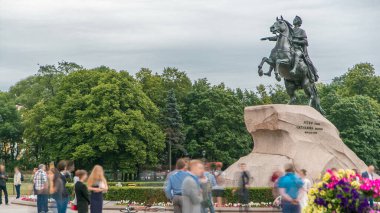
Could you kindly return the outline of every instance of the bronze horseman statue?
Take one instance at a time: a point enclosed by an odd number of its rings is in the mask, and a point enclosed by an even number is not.
[[[276,45],[272,50],[269,58],[264,57],[258,67],[259,68],[258,72],[260,76],[264,75],[271,76],[272,71],[274,71],[276,80],[281,82],[281,78],[284,78],[286,90],[290,98],[289,104],[294,104],[296,100],[295,90],[299,89],[303,89],[310,100],[308,104],[314,108],[322,114],[324,114],[323,108],[321,108],[315,83],[317,82],[319,77],[317,71],[310,58],[307,50],[308,42],[306,34],[304,30],[299,27],[302,25],[302,20],[298,15],[294,18],[293,23],[294,27],[281,16],[281,18],[276,18],[276,22],[270,27],[270,31],[276,36],[262,38],[262,40],[276,41]],[[263,72],[262,67],[265,62],[269,64],[270,67],[267,73]]]

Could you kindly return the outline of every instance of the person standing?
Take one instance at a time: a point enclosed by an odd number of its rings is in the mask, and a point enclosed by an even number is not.
[[[299,173],[299,175],[302,180],[304,184],[302,189],[300,193],[300,207],[302,211],[307,205],[308,199],[308,193],[310,189],[312,186],[311,181],[306,177],[307,175],[307,171],[305,169],[301,169]]]
[[[216,169],[213,173],[217,183],[213,188],[213,194],[216,198],[217,204],[219,207],[223,206],[223,202],[225,189],[225,174],[222,170],[223,165],[221,162],[217,162],[219,163],[216,163]]]
[[[374,176],[375,168],[373,165],[369,165],[371,166],[368,166],[367,171],[363,172],[362,174],[362,178],[366,178],[372,180],[374,180]],[[369,199],[370,207],[373,208],[374,206],[374,199],[372,198]]]
[[[62,194],[60,196],[61,199],[58,201],[61,201],[57,203],[57,207],[58,213],[66,213],[69,200],[69,194],[66,187],[68,174],[67,167],[67,161],[62,160],[58,163],[57,168],[60,174],[57,174],[61,180],[62,184],[62,190],[60,191]]]
[[[88,206],[90,203],[89,193],[87,187],[84,183],[87,179],[88,176],[86,171],[84,170],[77,170],[75,174],[75,176],[79,178],[79,179],[75,184],[75,191],[78,213],[88,213]]]
[[[79,181],[79,177],[76,175],[77,173],[76,171],[73,179],[74,185],[74,200],[72,201],[72,205],[77,206],[77,198],[75,192],[75,186],[78,181]]]
[[[280,194],[282,197],[282,212],[285,213],[300,213],[301,211],[299,201],[299,197],[300,191],[303,186],[303,182],[295,173],[295,169],[293,165],[292,164],[288,164],[285,166],[285,170],[286,174],[279,179],[279,190]]]
[[[57,211],[58,213],[62,213],[63,210],[61,206],[63,202],[63,184],[60,173],[57,169],[53,167],[48,171],[49,189],[49,193],[50,193],[52,198],[55,200]]]
[[[214,177],[211,175],[207,175],[209,174],[208,172],[204,172],[202,176],[200,178],[200,184],[202,192],[202,200],[203,198],[202,207],[202,213],[207,213],[209,209],[210,211],[210,213],[214,213],[215,211],[213,206],[212,197],[211,190],[212,192],[212,179],[211,181],[209,177],[211,176]]]
[[[20,197],[20,190],[22,182],[22,176],[20,171],[18,167],[15,167],[14,170],[14,184],[16,191],[16,199],[19,199]]]
[[[190,169],[189,173],[190,175],[185,178],[182,185],[182,191],[183,201],[182,212],[185,213],[198,213],[202,212],[202,209],[201,204],[203,200],[201,191],[200,182],[199,178],[203,175],[204,171],[204,167],[202,161],[198,160],[192,160],[189,164],[189,169]]]
[[[237,178],[238,182],[237,180],[238,186],[237,184],[238,189],[237,190],[239,202],[240,203],[239,212],[248,212],[249,208],[248,204],[249,202],[249,189],[248,189],[250,182],[251,177],[250,173],[247,169],[247,167],[245,163],[242,163],[238,166],[240,166],[240,172],[238,172]]]
[[[44,164],[40,164],[37,171],[34,176],[34,181],[33,179],[35,192],[37,195],[37,207],[38,213],[47,213],[48,211],[48,180],[46,172],[46,167]]]
[[[216,186],[217,185],[216,180],[214,175],[209,172],[210,170],[210,166],[211,165],[207,164],[205,166],[206,171],[204,172],[204,176],[207,178],[208,184],[211,188],[209,188],[208,199],[210,202],[207,204],[209,205],[208,207],[210,211],[210,213],[215,213],[214,203],[213,201],[212,188]]]
[[[0,206],[2,203],[2,194],[4,191],[5,204],[8,205],[8,194],[6,184],[6,180],[7,182],[8,177],[5,170],[5,166],[4,165],[0,165]]]
[[[95,165],[89,177],[88,182],[88,189],[91,193],[90,200],[90,212],[93,213],[102,213],[103,205],[103,193],[107,192],[108,188],[108,185],[105,177],[103,168],[99,165]]]
[[[182,211],[182,185],[184,180],[189,174],[187,171],[187,166],[188,164],[186,160],[182,158],[180,158],[179,160],[178,158],[176,165],[176,169],[177,171],[169,177],[165,190],[165,194],[167,198],[173,202],[173,208],[174,213],[181,213]]]

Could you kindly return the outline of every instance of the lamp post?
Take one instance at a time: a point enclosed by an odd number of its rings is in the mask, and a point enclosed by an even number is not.
[[[206,162],[206,157],[205,159],[206,154],[206,150],[203,150],[202,153],[203,158],[203,162]]]
[[[170,140],[169,143],[169,163],[168,161],[169,165],[169,173],[172,169],[172,149],[171,151],[172,147],[172,144]]]

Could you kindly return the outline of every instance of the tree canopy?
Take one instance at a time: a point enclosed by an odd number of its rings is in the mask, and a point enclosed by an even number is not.
[[[15,151],[2,150],[3,156],[7,155],[9,160],[17,160],[14,156],[34,162],[47,162],[62,159],[73,159],[78,164],[86,166],[97,163],[109,165],[113,169],[121,169],[135,171],[143,167],[155,168],[159,165],[168,165],[168,143],[172,145],[173,165],[177,157],[186,156],[201,159],[203,150],[207,152],[205,158],[210,161],[222,161],[227,166],[251,151],[253,146],[252,138],[246,130],[243,118],[244,107],[253,105],[287,103],[289,99],[284,87],[280,85],[266,86],[260,85],[254,90],[229,88],[222,83],[215,85],[210,84],[207,79],[199,79],[192,82],[185,72],[173,67],[167,67],[160,73],[154,73],[147,68],[143,68],[133,76],[126,71],[116,71],[104,66],[92,69],[86,69],[72,62],[59,62],[58,65],[42,65],[36,74],[18,82],[6,92],[0,93],[0,114],[3,118],[0,122],[0,141],[14,147],[21,147]],[[317,85],[321,100],[321,104],[327,113],[327,117],[340,130],[343,141],[361,158],[367,163],[380,166],[380,159],[376,156],[380,149],[380,89],[380,77],[376,74],[373,66],[367,62],[352,66],[344,75],[336,77],[331,83]],[[301,90],[298,94],[298,104],[308,104],[306,97]],[[16,110],[16,104],[24,106],[24,110]],[[21,148],[25,151],[19,156]]]

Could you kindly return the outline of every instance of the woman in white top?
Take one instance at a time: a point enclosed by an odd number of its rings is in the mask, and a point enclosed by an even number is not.
[[[21,178],[21,173],[18,167],[15,167],[14,170],[14,184],[16,191],[16,195],[17,193],[16,199],[19,199],[20,197],[20,190],[22,181]]]
[[[303,187],[301,191],[300,203],[301,209],[303,209],[307,206],[308,198],[308,193],[311,187],[311,182],[310,180],[306,178],[307,174],[307,171],[305,169],[301,169],[299,172],[299,175],[301,179],[302,179],[304,183]]]

